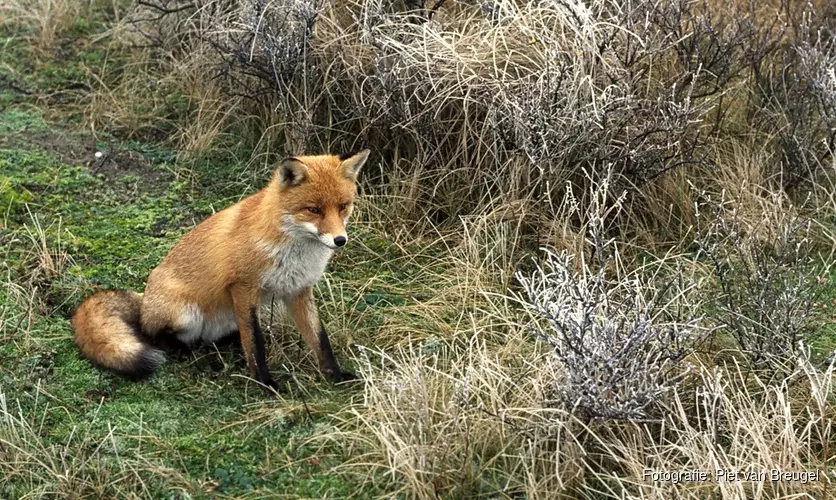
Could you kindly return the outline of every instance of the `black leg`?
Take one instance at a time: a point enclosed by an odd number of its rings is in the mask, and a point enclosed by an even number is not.
[[[217,347],[222,347],[232,345],[241,347],[241,342],[240,333],[237,329],[220,338],[211,344]]]
[[[334,355],[332,347],[323,323],[320,319],[319,340],[319,347],[320,351],[319,356],[320,367],[323,372],[330,375],[333,382],[341,382],[359,379],[354,373],[343,371],[340,369]]]
[[[258,312],[256,307],[250,308],[250,321],[254,339],[254,356],[257,369],[257,381],[271,389],[275,389],[277,385],[270,375],[266,361],[266,350],[264,337],[259,324],[258,317]]]

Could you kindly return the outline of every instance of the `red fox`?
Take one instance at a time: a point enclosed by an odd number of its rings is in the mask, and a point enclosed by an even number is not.
[[[143,294],[123,290],[97,292],[83,301],[72,317],[74,339],[84,356],[99,366],[133,378],[141,378],[151,374],[165,359],[159,345],[173,339],[187,345],[202,341],[210,344],[232,334],[239,333],[250,376],[267,388],[277,387],[266,366],[265,344],[258,317],[261,303],[274,297],[283,300],[303,338],[316,355],[321,372],[333,382],[356,379],[356,375],[340,370],[314,301],[312,287],[323,273],[332,254],[347,243],[346,227],[357,192],[357,175],[369,156],[369,149],[341,156],[303,156],[287,158],[280,163],[268,185],[260,191],[211,216],[185,235],[150,274]]]

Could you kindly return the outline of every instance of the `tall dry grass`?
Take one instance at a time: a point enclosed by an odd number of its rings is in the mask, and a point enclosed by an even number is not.
[[[3,19],[3,23],[10,26],[15,25],[31,26],[35,30],[34,42],[39,49],[46,49],[52,46],[63,33],[72,27],[85,4],[77,0],[3,0],[0,4],[0,15]]]
[[[660,418],[641,421],[585,421],[566,408],[553,405],[549,389],[562,370],[551,355],[529,345],[521,336],[509,336],[507,345],[490,347],[480,337],[481,332],[462,329],[453,339],[432,346],[417,344],[394,351],[364,350],[361,371],[366,382],[363,397],[344,418],[339,430],[327,436],[354,456],[341,467],[369,473],[386,480],[393,489],[413,498],[472,497],[601,498],[823,498],[832,488],[833,415],[833,363],[822,371],[802,356],[797,370],[780,380],[763,381],[738,365],[700,366],[690,384],[674,391],[659,403]],[[767,473],[767,478],[773,469],[783,472],[817,473],[817,477],[797,475],[795,480],[718,480],[717,471]],[[705,471],[709,481],[665,479],[654,482],[648,471],[662,473]]]
[[[478,3],[439,3],[437,7],[372,1],[328,2],[157,0],[140,3],[120,29],[123,40],[151,45],[175,67],[197,55],[229,96],[242,96],[261,122],[246,132],[259,134],[257,153],[281,154],[372,146],[383,166],[370,172],[384,186],[400,216],[446,221],[495,210],[496,204],[527,205],[544,215],[562,199],[565,179],[582,182],[581,169],[613,164],[625,182],[642,187],[668,173],[684,171],[697,178],[714,168],[714,148],[729,134],[750,134],[776,158],[760,167],[765,176],[779,175],[784,186],[803,184],[826,167],[833,144],[831,74],[818,68],[832,66],[834,53],[828,35],[834,28],[825,7],[807,3],[800,14],[781,1],[771,5],[599,0],[587,3],[501,0]],[[689,205],[682,205],[677,218],[691,217]]]

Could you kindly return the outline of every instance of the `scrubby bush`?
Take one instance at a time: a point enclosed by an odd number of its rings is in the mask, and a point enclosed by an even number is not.
[[[682,379],[686,370],[681,361],[691,352],[698,328],[696,320],[664,321],[655,317],[668,306],[665,295],[672,292],[674,283],[681,282],[681,276],[667,278],[673,281],[663,290],[650,290],[653,284],[645,283],[637,276],[612,280],[605,277],[604,270],[593,271],[583,262],[577,271],[570,255],[546,252],[546,264],[529,277],[519,276],[533,308],[547,321],[548,329],[536,330],[537,336],[551,345],[566,373],[564,378],[555,381],[554,390],[557,402],[590,418],[605,419],[648,419],[647,407],[660,399]]]
[[[688,370],[683,361],[703,335],[700,319],[695,314],[701,305],[696,297],[698,283],[685,279],[681,268],[666,270],[668,262],[650,263],[630,271],[624,268],[615,239],[607,236],[608,221],[619,209],[624,196],[617,197],[611,208],[607,209],[612,171],[608,175],[591,181],[592,189],[588,211],[584,215],[586,240],[595,257],[588,260],[582,255],[579,261],[566,251],[558,253],[546,250],[545,262],[528,275],[518,273],[518,278],[527,297],[528,306],[545,321],[545,326],[532,328],[536,336],[550,344],[566,375],[555,380],[553,390],[556,402],[588,419],[648,419],[648,407],[657,402],[683,379]]]
[[[813,220],[793,207],[783,195],[775,194],[774,212],[770,218],[751,221],[741,213],[740,196],[707,204],[709,224],[701,228],[697,238],[700,252],[707,256],[719,289],[712,304],[722,328],[718,332],[728,334],[753,369],[785,374],[793,371],[799,354],[811,344],[820,331],[817,327],[813,306],[822,296],[828,270],[822,261],[811,238]]]
[[[836,23],[832,14],[828,18],[810,15],[799,18],[799,25],[794,27],[795,35],[785,50],[772,55],[770,59],[754,76],[756,92],[752,115],[762,130],[775,137],[775,147],[780,159],[778,173],[785,188],[794,188],[813,179],[832,161],[836,136],[836,110],[832,82],[836,64]]]
[[[257,107],[249,110],[260,116],[262,142],[294,153],[323,149],[348,150],[362,143],[373,148],[385,167],[372,176],[413,201],[402,205],[439,220],[487,208],[489,198],[524,199],[541,209],[561,200],[563,180],[596,165],[611,164],[629,185],[641,185],[677,168],[701,169],[710,166],[711,147],[722,134],[754,126],[781,155],[777,169],[788,186],[796,186],[819,172],[833,146],[832,100],[828,101],[833,55],[832,21],[812,4],[799,5],[734,2],[720,6],[707,1],[597,0],[590,2],[527,0],[488,0],[481,2],[280,1],[248,0],[140,0],[127,22],[144,40],[176,60],[199,53],[230,95],[243,96]],[[804,29],[789,31],[790,23],[803,18]]]

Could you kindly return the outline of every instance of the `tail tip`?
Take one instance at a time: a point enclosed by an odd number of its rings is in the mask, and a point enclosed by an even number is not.
[[[123,373],[133,379],[141,380],[147,378],[156,371],[159,366],[165,362],[165,354],[160,350],[149,346],[145,346],[136,358],[128,370]]]

